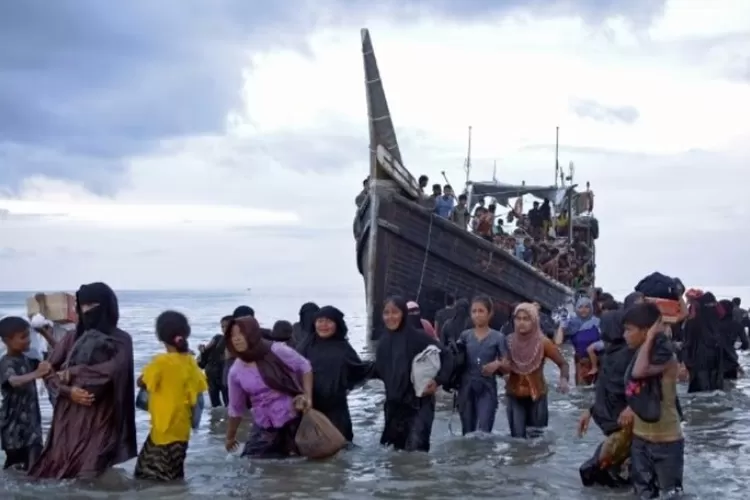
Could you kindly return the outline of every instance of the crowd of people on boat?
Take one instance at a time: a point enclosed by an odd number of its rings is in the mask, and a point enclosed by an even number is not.
[[[372,360],[362,360],[350,344],[345,314],[334,306],[302,305],[297,322],[279,321],[270,328],[261,328],[251,307],[242,305],[220,320],[221,331],[200,347],[197,361],[188,345],[192,330],[185,314],[167,310],[156,319],[154,332],[166,351],[155,355],[136,378],[132,337],[119,327],[120,313],[116,294],[104,283],[82,285],[76,295],[78,323],[58,341],[49,335],[50,325],[42,320],[11,316],[0,319],[0,336],[7,349],[0,361],[0,387],[3,399],[0,415],[0,433],[6,468],[20,468],[34,478],[92,478],[112,466],[136,457],[135,478],[166,481],[182,478],[188,446],[204,390],[208,392],[212,407],[227,406],[226,451],[238,449],[240,422],[247,417],[253,423],[240,455],[258,459],[308,455],[298,443],[302,422],[313,409],[324,417],[341,439],[341,450],[356,439],[347,399],[348,392],[374,378],[384,386],[382,445],[405,451],[429,452],[437,390],[452,391],[464,434],[492,431],[498,409],[504,406],[511,437],[533,438],[548,425],[548,384],[543,373],[546,359],[558,367],[557,390],[566,393],[572,373],[561,344],[572,344],[575,385],[595,387],[594,403],[578,421],[579,434],[585,433],[592,419],[605,435],[603,442],[579,471],[583,484],[633,488],[641,499],[682,490],[684,451],[683,416],[676,388],[679,381],[687,381],[689,392],[720,390],[742,374],[735,345],[748,350],[748,318],[738,299],[718,301],[711,292],[665,286],[677,309],[665,313],[659,276],[641,282],[621,305],[603,291],[578,298],[573,316],[556,324],[534,302],[505,307],[489,297],[460,298],[437,314],[434,323],[422,318],[418,304],[399,297],[386,298],[382,311],[382,335]],[[147,394],[151,428],[138,452],[135,427],[136,387]],[[36,381],[42,379],[54,392],[52,423],[44,440]],[[31,359],[32,338],[36,333],[52,339],[45,359]]]
[[[587,243],[590,239],[587,234],[588,229],[575,227],[570,231],[570,220],[566,210],[554,215],[550,202],[547,198],[542,202],[534,201],[532,208],[525,213],[513,206],[505,217],[498,214],[497,204],[493,203],[485,206],[485,199],[480,199],[473,207],[469,206],[467,194],[456,195],[450,184],[433,184],[431,194],[425,192],[430,179],[424,175],[418,180],[423,196],[422,203],[436,215],[444,218],[490,242],[551,277],[575,289],[590,286],[593,282],[595,267],[593,250]],[[363,189],[355,200],[358,207],[365,200],[369,187],[369,178],[363,181]],[[514,229],[506,229],[504,222],[515,223]]]

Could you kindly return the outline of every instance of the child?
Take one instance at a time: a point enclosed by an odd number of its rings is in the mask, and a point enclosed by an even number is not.
[[[684,444],[676,390],[679,365],[663,332],[660,309],[652,303],[642,303],[627,310],[624,315],[625,339],[630,348],[638,349],[632,365],[631,379],[636,382],[653,377],[658,377],[661,388],[660,412],[658,421],[652,423],[642,420],[634,410],[633,438],[631,448],[631,467],[630,478],[638,498],[658,498],[660,494],[673,494],[682,491],[684,460]]]
[[[144,369],[138,380],[138,386],[148,391],[148,409],[151,420],[151,430],[139,454],[134,473],[136,478],[164,481],[180,479],[184,478],[184,466],[192,425],[192,409],[199,397],[207,388],[206,377],[190,354],[187,340],[191,332],[187,318],[181,313],[174,311],[165,311],[156,320],[156,337],[166,346],[166,353],[156,355]]]
[[[2,448],[6,454],[5,469],[13,467],[27,470],[40,454],[42,446],[42,438],[41,417],[36,385],[36,380],[49,374],[51,370],[50,364],[45,361],[39,362],[36,369],[32,368],[32,361],[23,354],[30,348],[30,336],[29,323],[23,318],[10,316],[0,320],[0,337],[8,350],[0,360],[0,390],[3,399],[0,411],[0,438],[2,442]]]

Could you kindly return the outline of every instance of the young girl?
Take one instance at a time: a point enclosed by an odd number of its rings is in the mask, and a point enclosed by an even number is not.
[[[527,428],[543,428],[548,426],[547,386],[543,371],[546,359],[552,360],[558,367],[560,371],[558,390],[564,393],[568,391],[569,375],[569,366],[553,342],[541,333],[538,308],[530,303],[522,303],[517,306],[514,313],[514,332],[506,337],[508,358],[510,365],[510,372],[506,385],[506,407],[508,423],[512,437],[527,438]]]
[[[480,296],[473,299],[471,306],[471,317],[474,328],[464,331],[460,337],[466,346],[467,358],[467,368],[463,375],[458,394],[458,407],[461,418],[463,436],[476,430],[488,433],[492,431],[498,404],[496,376],[501,369],[509,367],[501,360],[504,356],[504,335],[488,326],[493,313],[492,302],[488,297]]]
[[[164,481],[184,478],[184,466],[192,424],[192,410],[200,394],[207,390],[206,377],[189,351],[188,340],[191,330],[187,318],[177,311],[165,311],[156,320],[156,336],[166,346],[166,353],[156,355],[144,369],[138,380],[138,385],[149,392],[148,409],[151,419],[151,431],[144,444],[138,457],[134,474],[136,478]]]

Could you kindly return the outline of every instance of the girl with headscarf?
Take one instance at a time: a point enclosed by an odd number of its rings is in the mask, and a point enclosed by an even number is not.
[[[320,309],[318,305],[312,302],[307,302],[300,307],[299,314],[299,321],[293,324],[292,346],[295,347],[301,344],[305,339],[313,334],[314,328],[314,319],[315,315]]]
[[[567,392],[569,381],[569,367],[556,345],[541,332],[537,306],[530,303],[522,303],[517,306],[514,312],[514,332],[506,338],[508,361],[510,365],[510,371],[506,384],[506,407],[508,424],[512,437],[526,438],[528,428],[545,428],[548,424],[547,387],[543,371],[545,360],[550,359],[558,366],[560,373],[558,388],[561,392]]]
[[[624,309],[602,312],[600,326],[602,339],[604,346],[600,373],[595,383],[595,401],[590,409],[586,410],[579,421],[578,434],[582,437],[587,431],[592,418],[605,435],[605,439],[596,449],[592,457],[581,465],[579,473],[584,486],[600,485],[611,487],[621,487],[629,484],[622,468],[629,455],[632,433],[633,413],[628,407],[625,392],[625,376],[636,350],[629,348],[625,340],[623,323]],[[635,291],[625,299],[625,308],[630,307],[643,299],[642,295]]]
[[[423,395],[418,398],[411,379],[412,363],[415,357],[431,345],[440,347],[437,341],[420,330],[416,330],[408,321],[407,301],[399,297],[392,297],[385,301],[383,312],[384,332],[380,339],[376,352],[373,377],[383,381],[385,391],[384,412],[385,421],[380,443],[386,446],[390,445],[399,450],[428,452],[435,409],[435,400],[434,395],[438,387],[449,380],[452,368],[451,355],[447,349],[440,349],[441,367],[433,382],[429,383]]]
[[[110,287],[103,283],[93,283],[80,287],[76,295],[78,322],[76,331],[68,333],[55,348],[49,360],[56,373],[47,379],[58,395],[46,444],[39,459],[28,472],[32,477],[64,479],[96,477],[110,467],[135,457],[137,453],[135,422],[133,347],[130,335],[118,328],[119,308],[116,296]]]
[[[690,318],[685,321],[684,330],[683,361],[689,373],[688,393],[707,391],[722,390],[724,386],[723,357],[719,319],[718,303],[714,295],[710,292],[704,293],[692,293]]]
[[[587,297],[580,297],[576,303],[575,315],[565,326],[561,325],[555,336],[555,342],[558,346],[568,339],[574,347],[575,375],[576,385],[591,385],[595,379],[595,372],[591,374],[592,366],[588,351],[588,347],[600,340],[599,318],[594,315],[593,301]]]
[[[409,315],[409,320],[415,329],[420,329],[432,337],[437,339],[438,338],[432,325],[429,321],[421,317],[421,310],[419,304],[414,301],[409,301],[407,304]]]
[[[348,328],[341,311],[333,306],[324,306],[315,314],[314,327],[314,334],[305,339],[297,350],[310,361],[314,375],[313,388],[313,408],[324,414],[337,428],[350,443],[353,439],[353,428],[347,398],[348,392],[364,382],[372,371],[373,363],[364,363],[348,341]]]
[[[268,341],[262,337],[261,329],[255,317],[243,317],[232,321],[226,335],[226,344],[236,359],[228,374],[229,394],[228,414],[229,418],[226,435],[226,450],[231,451],[237,447],[236,433],[250,401],[253,420],[251,434],[242,451],[242,455],[258,458],[283,458],[297,453],[294,439],[300,419],[299,411],[304,411],[312,405],[313,376],[310,363],[293,349],[282,343]]]

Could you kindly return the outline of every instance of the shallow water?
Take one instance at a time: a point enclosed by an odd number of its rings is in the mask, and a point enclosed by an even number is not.
[[[306,498],[451,499],[460,497],[600,499],[631,497],[627,492],[614,494],[604,490],[581,488],[577,467],[589,457],[601,436],[593,423],[588,436],[580,440],[574,435],[580,411],[590,405],[593,391],[573,389],[569,395],[550,394],[550,427],[541,439],[525,442],[508,438],[503,406],[499,408],[494,435],[460,437],[459,417],[451,414],[450,396],[441,396],[433,432],[432,451],[428,454],[405,454],[382,449],[378,444],[382,423],[382,387],[377,381],[351,393],[350,399],[357,448],[343,453],[328,462],[309,462],[298,458],[282,461],[250,461],[224,451],[225,411],[221,409],[206,411],[200,429],[192,435],[186,466],[186,482],[160,486],[133,480],[134,459],[117,467],[94,482],[29,482],[25,477],[0,471],[0,498],[31,499],[44,495],[75,499],[176,499],[191,495],[211,495],[216,498],[302,499]],[[121,326],[134,336],[137,372],[160,348],[152,332],[154,319],[163,309],[172,308],[188,313],[193,325],[192,346],[209,339],[217,330],[219,318],[241,304],[253,305],[264,325],[282,317],[292,320],[300,304],[311,299],[336,305],[347,313],[352,343],[365,356],[369,355],[363,330],[365,322],[361,292],[325,294],[268,290],[260,294],[161,292],[121,292]],[[687,421],[685,426],[686,442],[685,491],[692,497],[734,499],[746,497],[746,479],[750,474],[750,379],[742,379],[727,392],[681,397]],[[0,293],[0,315],[23,312],[22,305],[26,294]],[[148,432],[148,414],[138,411],[138,441],[144,440]],[[49,425],[51,409],[45,395],[41,400],[45,427]],[[557,380],[556,368],[547,366],[547,380]],[[750,366],[750,360],[741,354],[744,367]]]

